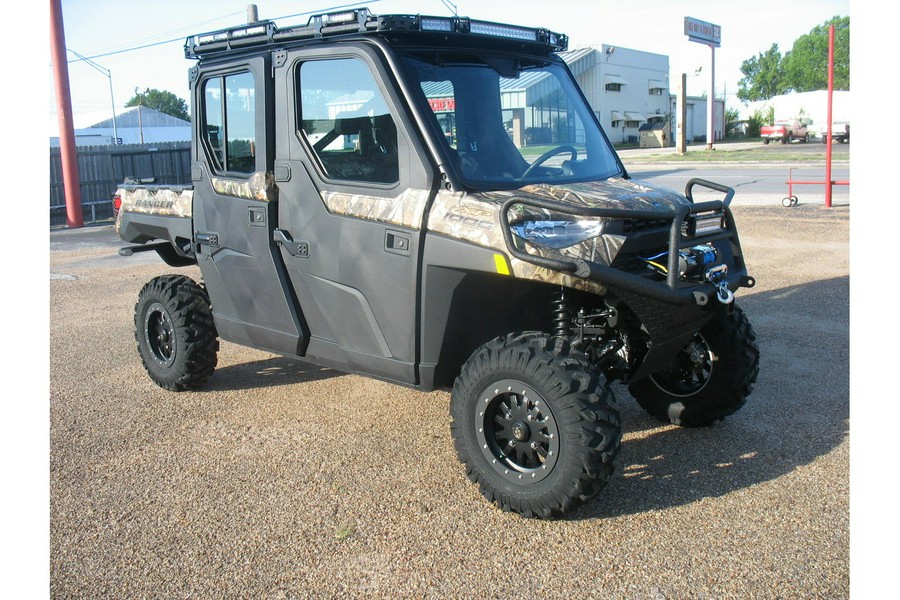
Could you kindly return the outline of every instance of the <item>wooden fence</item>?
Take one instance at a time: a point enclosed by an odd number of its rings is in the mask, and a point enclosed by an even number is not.
[[[157,184],[190,185],[190,142],[172,142],[168,143],[112,146],[82,146],[76,148],[82,200],[85,222],[112,218],[112,196],[126,177],[143,178],[155,178]],[[60,149],[50,147],[50,226],[66,224],[65,198],[60,153]]]

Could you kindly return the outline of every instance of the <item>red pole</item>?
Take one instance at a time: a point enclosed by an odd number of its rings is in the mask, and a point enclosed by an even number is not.
[[[50,0],[51,57],[53,64],[60,136],[60,145],[64,187],[66,200],[67,225],[72,228],[83,227],[83,220],[80,187],[71,103],[61,0]]]
[[[831,24],[829,30],[828,79],[827,112],[826,163],[826,170],[825,177],[826,181],[825,196],[825,204],[826,208],[832,208],[832,110],[834,79],[834,41],[835,31],[834,24]]]

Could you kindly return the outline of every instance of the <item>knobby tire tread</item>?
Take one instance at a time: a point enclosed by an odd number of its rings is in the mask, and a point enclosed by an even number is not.
[[[554,347],[554,340],[547,335],[535,332],[518,332],[492,340],[475,351],[456,380],[451,397],[451,427],[456,451],[469,479],[478,484],[482,495],[505,511],[514,511],[527,517],[558,518],[594,497],[610,481],[614,468],[613,463],[621,445],[621,422],[618,412],[609,405],[613,394],[601,376],[591,369],[584,357],[565,348]],[[509,374],[519,374],[537,385],[561,427],[560,438],[565,434],[566,452],[561,451],[550,477],[552,484],[536,495],[527,484],[517,486],[501,479],[490,467],[474,440],[474,404],[485,381],[498,380]]]
[[[208,297],[204,289],[189,277],[182,275],[166,275],[155,278],[147,283],[141,291],[135,309],[135,336],[143,365],[154,382],[162,388],[173,391],[182,391],[201,387],[212,375],[217,365],[218,337]],[[175,363],[163,372],[152,363],[143,333],[144,312],[152,302],[158,302],[166,307],[175,326],[177,339],[177,351]]]

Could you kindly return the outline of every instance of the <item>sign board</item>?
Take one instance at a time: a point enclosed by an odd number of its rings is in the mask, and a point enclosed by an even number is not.
[[[455,112],[455,98],[451,97],[447,98],[427,98],[432,111],[436,113],[441,112]]]
[[[684,33],[688,36],[690,41],[698,42],[716,47],[720,47],[721,37],[721,26],[689,17],[685,17],[684,22]]]

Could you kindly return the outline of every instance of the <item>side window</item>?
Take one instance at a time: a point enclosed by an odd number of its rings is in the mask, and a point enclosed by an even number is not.
[[[299,119],[301,130],[318,158],[327,176],[333,179],[382,183],[396,183],[399,179],[399,163],[396,125],[368,67],[358,58],[339,59],[304,62],[298,70],[298,86],[300,93]]]
[[[248,72],[207,79],[204,84],[204,122],[203,138],[215,171],[219,172],[250,173],[255,172],[256,138],[255,92],[253,75]]]

